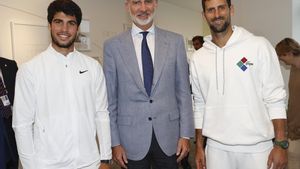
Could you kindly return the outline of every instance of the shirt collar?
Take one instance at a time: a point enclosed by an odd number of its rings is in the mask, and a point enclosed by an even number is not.
[[[61,56],[66,59],[71,58],[77,53],[77,51],[75,47],[74,50],[71,52],[67,54],[69,55],[65,56],[62,54],[56,51],[52,46],[52,44],[50,44],[48,48],[48,50],[49,50],[57,56]]]
[[[132,36],[135,36],[140,34],[140,32],[144,32],[144,30],[143,30],[138,27],[133,23],[132,22],[132,27],[131,32]],[[148,33],[154,35],[155,33],[155,27],[153,23],[152,26],[147,30],[146,31],[150,32]]]

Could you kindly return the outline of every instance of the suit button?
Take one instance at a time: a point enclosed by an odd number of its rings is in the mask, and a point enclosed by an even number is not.
[[[152,121],[152,118],[150,117],[147,119],[150,121]]]
[[[148,102],[153,103],[153,100],[151,100]]]

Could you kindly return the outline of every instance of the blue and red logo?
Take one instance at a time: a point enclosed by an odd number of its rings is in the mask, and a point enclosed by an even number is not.
[[[241,70],[245,71],[249,68],[248,67],[253,65],[253,63],[251,63],[251,62],[246,59],[248,58],[243,57],[237,64],[237,65]]]

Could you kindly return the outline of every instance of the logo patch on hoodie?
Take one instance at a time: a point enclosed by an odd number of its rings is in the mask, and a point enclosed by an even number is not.
[[[243,57],[237,64],[237,65],[242,71],[246,71],[248,68],[248,67],[253,65],[254,64],[249,61],[248,60],[247,58]]]

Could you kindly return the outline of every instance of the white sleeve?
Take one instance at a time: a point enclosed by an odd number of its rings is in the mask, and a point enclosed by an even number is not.
[[[282,76],[278,59],[277,55],[274,49],[270,43],[265,39],[265,45],[261,45],[261,49],[259,52],[263,61],[262,60],[263,65],[261,66],[262,68],[262,75],[261,73],[263,84],[263,89],[262,89],[264,101],[268,109],[268,114],[269,112],[270,119],[286,119],[285,101],[286,99],[286,92],[284,88],[284,82]]]
[[[97,133],[100,149],[100,156],[101,160],[108,160],[112,159],[111,144],[110,123],[108,108],[107,93],[106,84],[104,74],[102,69],[99,64],[99,67],[97,68],[96,81],[96,119],[95,117],[97,129]]]
[[[205,104],[201,90],[200,82],[199,81],[199,77],[196,70],[197,70],[196,65],[198,65],[194,63],[194,59],[191,59],[190,66],[190,78],[194,100],[194,119],[195,129],[202,129],[204,112],[205,106]]]
[[[34,154],[35,156],[33,137],[33,127],[35,112],[35,100],[36,98],[34,92],[35,87],[33,81],[34,83],[34,79],[28,70],[25,64],[18,71],[16,78],[15,94],[13,110],[13,127],[15,134],[18,151],[21,163],[22,163],[23,169],[34,169]]]

